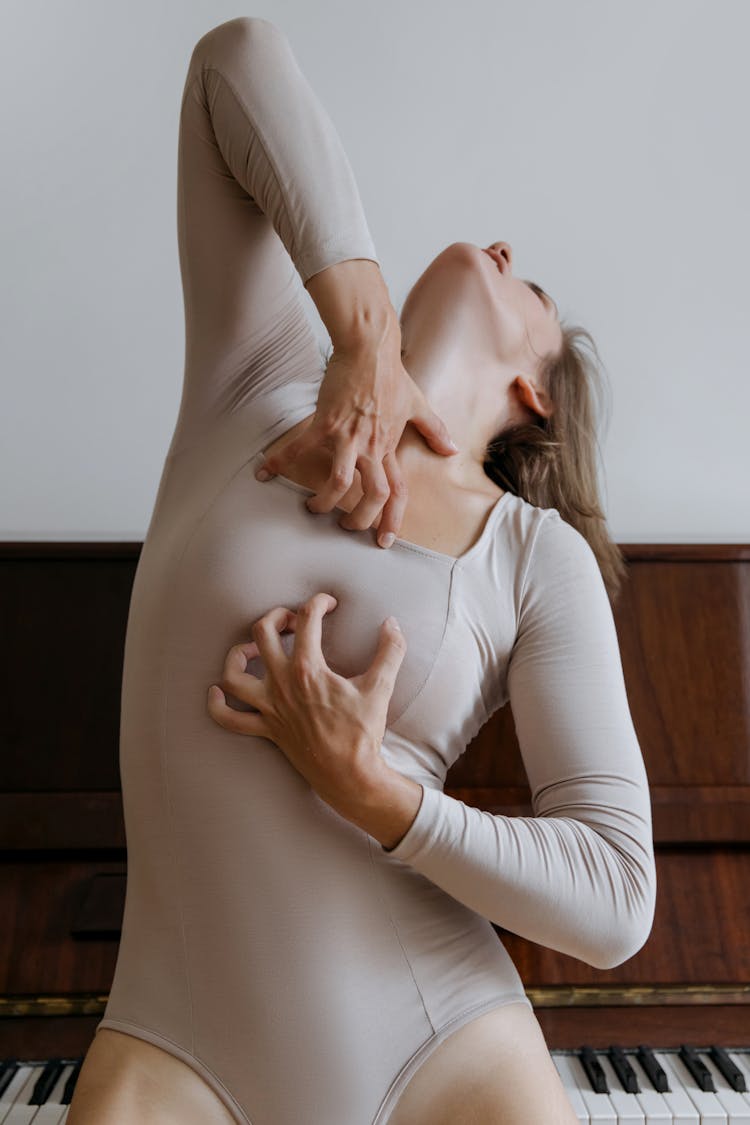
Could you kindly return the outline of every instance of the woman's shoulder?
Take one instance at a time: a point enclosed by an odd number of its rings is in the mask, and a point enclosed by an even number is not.
[[[505,508],[505,519],[499,523],[498,534],[503,556],[506,578],[509,571],[515,574],[516,591],[519,602],[531,591],[540,590],[549,593],[574,583],[602,581],[596,556],[584,535],[563,517],[557,508],[534,505],[516,493],[509,493]]]
[[[536,620],[556,620],[560,615],[577,620],[580,628],[584,628],[595,619],[601,618],[608,629],[611,624],[612,613],[602,573],[595,553],[585,536],[562,516],[556,508],[534,508],[533,531],[528,544],[519,593],[519,615],[530,615]]]

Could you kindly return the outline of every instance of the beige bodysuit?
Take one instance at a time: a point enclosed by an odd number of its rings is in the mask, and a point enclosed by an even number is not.
[[[242,17],[218,25],[199,40],[191,56],[181,108],[178,163],[178,233],[186,319],[185,377],[180,410],[135,577],[127,628],[122,695],[120,761],[128,854],[127,902],[116,970],[102,1026],[154,1043],[196,1069],[243,1125],[386,1125],[402,1090],[422,1061],[454,1030],[496,1006],[528,1000],[517,971],[491,923],[605,970],[636,954],[651,930],[656,890],[647,776],[630,715],[611,608],[594,555],[584,538],[552,509],[540,509],[508,491],[498,499],[477,541],[459,559],[400,539],[388,551],[377,547],[375,529],[350,532],[339,528],[340,511],[313,515],[303,502],[312,491],[279,475],[264,485],[254,478],[265,448],[314,411],[325,362],[308,316],[302,282],[339,260],[376,257],[350,166],[334,127],[299,69],[285,34],[266,19]],[[323,619],[322,648],[330,667],[347,677],[363,671],[375,655],[380,623],[394,613],[409,642],[388,711],[382,757],[424,787],[421,808],[402,841],[390,852],[325,804],[273,743],[222,729],[206,712],[206,688],[219,679],[228,647],[251,638],[250,625],[277,604],[295,608],[319,590],[335,594],[339,606]],[[445,774],[493,712],[510,700],[533,799],[534,817],[491,815],[443,793]],[[247,670],[264,674],[257,657]]]

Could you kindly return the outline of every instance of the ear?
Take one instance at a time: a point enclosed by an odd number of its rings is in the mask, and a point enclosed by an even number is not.
[[[554,411],[554,405],[544,391],[536,387],[532,380],[519,373],[514,380],[512,384],[519,400],[524,407],[545,418],[550,417]]]

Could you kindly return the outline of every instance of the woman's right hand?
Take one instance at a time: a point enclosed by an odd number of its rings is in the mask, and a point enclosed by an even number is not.
[[[321,383],[315,413],[309,426],[264,461],[262,467],[272,476],[283,471],[308,450],[324,447],[332,454],[331,472],[323,487],[306,502],[312,512],[330,512],[351,487],[355,468],[359,470],[363,494],[357,505],[338,522],[347,530],[362,530],[372,525],[381,511],[377,543],[387,548],[387,535],[398,536],[409,494],[395,452],[407,423],[413,423],[435,452],[448,456],[457,452],[446,426],[429,405],[423,393],[406,370],[401,359],[401,331],[395,309],[378,337],[334,349]]]

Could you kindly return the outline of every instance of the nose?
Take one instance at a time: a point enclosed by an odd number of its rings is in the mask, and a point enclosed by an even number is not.
[[[499,241],[491,244],[490,249],[497,249],[506,259],[512,268],[513,261],[512,248],[509,243],[503,241]]]

